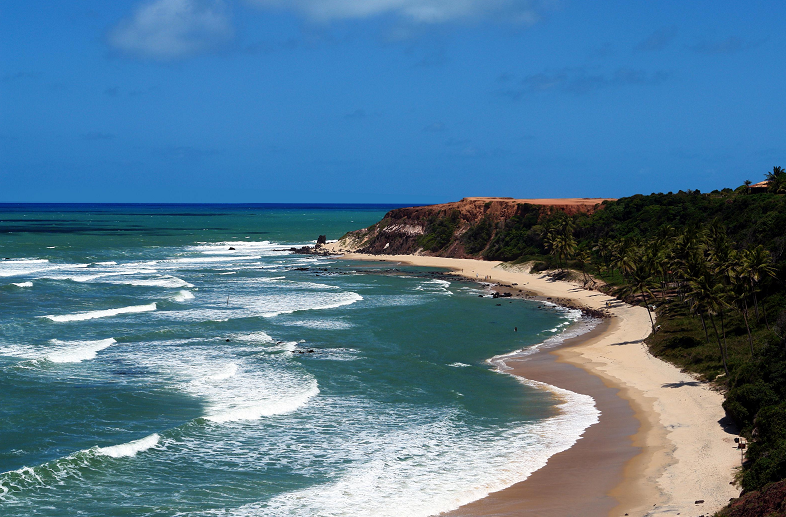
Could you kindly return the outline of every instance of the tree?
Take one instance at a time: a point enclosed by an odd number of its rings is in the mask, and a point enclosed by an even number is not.
[[[715,278],[709,272],[705,272],[704,274],[689,281],[691,290],[688,296],[691,302],[691,309],[700,316],[708,342],[709,340],[704,316],[708,315],[714,329],[725,373],[728,375],[729,371],[726,356],[726,351],[721,341],[719,333],[713,317],[721,311],[724,303],[722,297],[721,290],[717,288]]]
[[[749,281],[754,300],[755,310],[757,322],[759,321],[759,311],[757,295],[759,283],[766,277],[775,277],[775,269],[772,263],[772,259],[769,253],[762,244],[751,250],[745,250],[743,253],[743,263],[744,271]],[[766,312],[765,314],[765,324],[766,322]]]
[[[786,194],[786,172],[781,166],[774,166],[772,171],[766,173],[766,178],[768,182],[768,191],[775,194]]]
[[[644,304],[647,309],[653,332],[655,332],[655,327],[649,305],[646,298],[647,294],[655,298],[651,290],[654,286],[654,281],[651,273],[646,266],[643,260],[634,260],[635,265],[629,274],[629,282],[620,290],[620,294],[624,296],[639,293]]]

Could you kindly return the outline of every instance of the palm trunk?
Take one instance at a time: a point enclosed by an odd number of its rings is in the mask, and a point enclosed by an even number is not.
[[[751,280],[752,295],[753,293],[755,309],[756,322],[758,323],[760,318],[759,319],[759,314],[757,298],[756,293],[755,286]]]
[[[701,320],[705,335],[705,338],[708,344],[710,343],[709,336],[708,338],[708,333],[705,320],[703,316],[703,313],[699,313],[700,318]]]
[[[643,290],[640,290],[642,297],[643,300],[647,309],[649,318],[651,322],[651,325],[653,333],[655,332],[654,320],[653,320],[648,303],[647,303]]]
[[[725,358],[726,356],[727,359],[728,354],[728,350],[726,338],[725,327],[725,320],[723,311],[721,310],[720,312],[721,326],[723,341],[723,352]]]
[[[730,374],[729,373],[725,355],[723,347],[720,340],[720,336],[717,329],[712,313],[710,313],[710,319],[716,334],[717,343],[719,347],[720,352],[722,361],[726,375]]]
[[[753,357],[754,353],[753,343],[752,336],[747,316],[748,312],[747,302],[748,301],[744,300],[744,309],[740,312],[742,312],[749,340],[749,344],[751,353],[751,357]]]

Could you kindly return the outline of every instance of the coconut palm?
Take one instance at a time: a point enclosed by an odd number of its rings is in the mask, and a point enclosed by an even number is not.
[[[759,284],[765,277],[775,277],[775,269],[772,263],[772,259],[769,253],[763,245],[760,245],[751,250],[745,250],[743,253],[743,264],[745,273],[749,281],[754,300],[755,312],[757,322],[759,319],[759,309],[757,297],[756,295],[759,289]],[[766,311],[765,314],[765,324],[767,323],[766,318]]]
[[[766,178],[768,182],[768,191],[777,194],[782,194],[786,193],[786,172],[781,166],[774,166],[772,171],[766,173]]]
[[[626,296],[630,295],[634,296],[638,293],[641,297],[642,301],[647,309],[653,332],[655,332],[655,327],[649,305],[647,301],[646,295],[650,295],[654,299],[655,297],[651,290],[656,286],[651,271],[647,269],[645,262],[642,260],[635,260],[634,256],[634,266],[629,273],[629,277],[628,281],[620,290],[619,295]]]
[[[722,291],[718,287],[714,277],[708,271],[700,276],[694,278],[689,281],[690,291],[688,296],[691,303],[691,309],[700,316],[707,340],[709,344],[708,333],[704,316],[708,316],[715,332],[716,338],[725,372],[728,376],[729,372],[726,357],[726,351],[721,341],[720,336],[714,318],[722,309],[724,303],[722,297]]]

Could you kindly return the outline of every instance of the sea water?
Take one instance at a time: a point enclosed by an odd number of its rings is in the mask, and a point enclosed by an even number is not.
[[[293,254],[288,248],[312,243],[320,233],[331,239],[378,221],[390,206],[211,205],[1,205],[0,210],[0,438],[0,513],[4,516],[49,515],[254,516],[431,515],[448,510],[520,481],[545,464],[548,457],[571,446],[598,415],[591,398],[504,374],[504,353],[533,348],[557,335],[579,317],[575,312],[524,300],[493,299],[483,285],[436,277],[426,268]]]

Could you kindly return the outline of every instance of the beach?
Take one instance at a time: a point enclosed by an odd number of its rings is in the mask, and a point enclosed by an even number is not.
[[[500,515],[708,515],[718,510],[740,492],[731,482],[741,459],[734,442],[735,432],[722,407],[723,396],[692,376],[649,354],[643,341],[652,330],[647,308],[627,305],[602,293],[585,289],[575,282],[556,281],[542,274],[530,274],[526,268],[510,266],[499,262],[409,255],[368,255],[348,253],[344,259],[398,262],[419,266],[442,268],[469,279],[509,285],[512,289],[542,297],[552,302],[608,311],[611,317],[597,329],[552,351],[541,352],[530,358],[507,361],[510,373],[593,396],[602,415],[599,423],[590,427],[574,447],[552,457],[546,465],[524,481],[447,514],[454,516]]]

